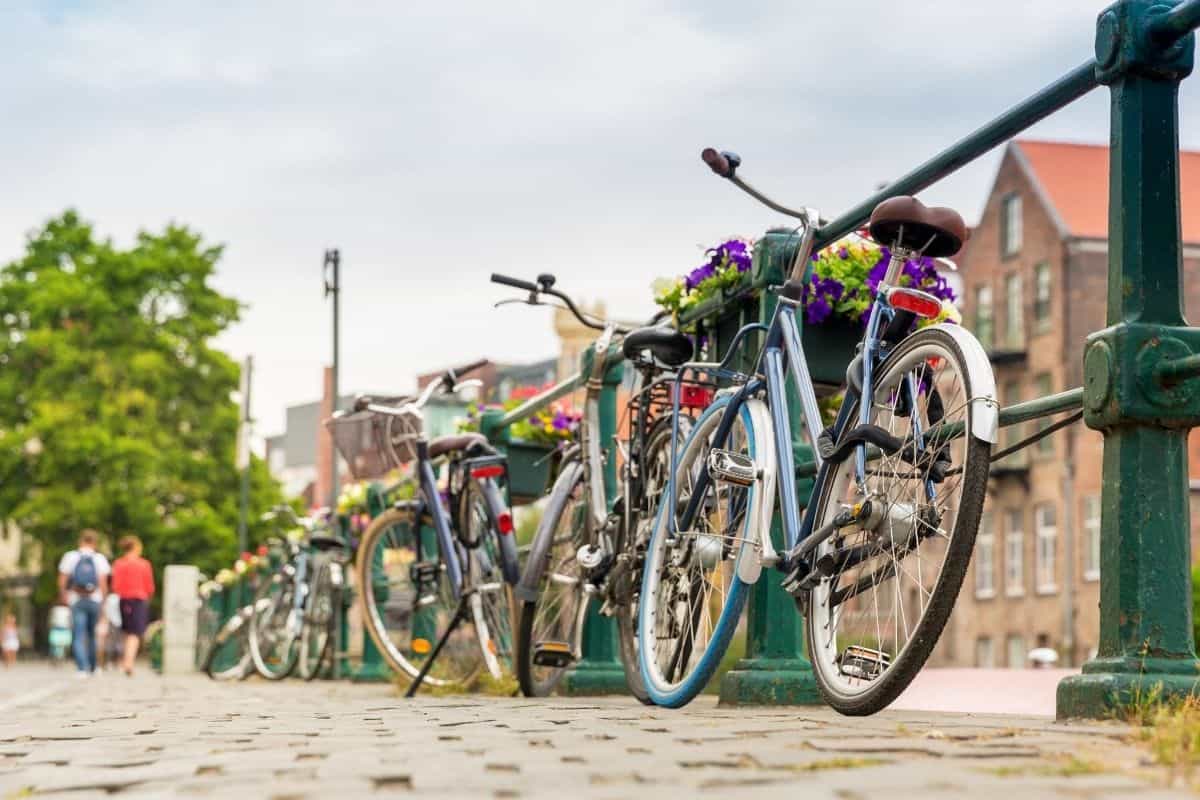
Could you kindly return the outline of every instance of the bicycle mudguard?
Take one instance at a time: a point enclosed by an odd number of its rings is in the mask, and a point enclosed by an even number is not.
[[[546,566],[546,561],[553,544],[556,524],[569,495],[569,488],[582,479],[583,464],[576,459],[563,464],[551,494],[551,499],[544,512],[531,544],[525,567],[519,582],[515,586],[514,593],[518,601],[525,603],[535,602],[538,596],[541,578]]]
[[[776,488],[778,473],[778,461],[774,442],[764,434],[772,429],[769,409],[761,399],[749,398],[744,402],[751,418],[756,447],[755,462],[761,473],[758,487],[754,494],[753,507],[748,511],[751,519],[747,537],[741,548],[736,564],[737,575],[746,584],[755,584],[761,575],[764,565],[777,563],[778,557],[770,535],[776,497]]]
[[[519,558],[515,538],[516,534],[512,527],[511,514],[504,502],[495,479],[490,478],[477,481],[487,505],[491,524],[497,535],[500,549],[501,568],[505,581],[511,585],[516,584],[520,578]],[[508,520],[508,532],[503,530],[499,520],[506,515]]]
[[[922,330],[934,329],[945,333],[955,340],[963,356],[969,375],[972,394],[968,401],[971,406],[971,433],[978,439],[993,444],[998,441],[999,413],[999,404],[997,399],[994,376],[989,358],[978,340],[964,326],[948,323],[939,323]]]

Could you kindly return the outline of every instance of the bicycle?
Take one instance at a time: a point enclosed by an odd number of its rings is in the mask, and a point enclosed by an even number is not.
[[[665,485],[672,431],[667,413],[671,406],[665,375],[691,357],[694,347],[690,338],[670,328],[651,326],[635,330],[584,315],[568,295],[556,289],[554,275],[542,274],[535,283],[493,273],[493,282],[530,292],[527,299],[514,302],[567,308],[583,326],[602,332],[595,343],[577,443],[564,453],[561,467],[531,545],[516,595],[522,604],[516,654],[517,672],[523,694],[529,697],[550,695],[571,667],[582,658],[582,638],[586,614],[592,597],[601,599],[600,613],[617,619],[618,643],[630,691],[644,703],[647,699],[636,664],[636,608],[644,548],[659,493]],[[600,394],[603,376],[623,356],[637,371],[641,382],[626,407],[631,424],[623,445],[619,495],[610,508],[600,430]],[[698,394],[688,400],[703,405],[704,387],[693,385]],[[563,303],[544,302],[541,296],[548,295]]]
[[[453,393],[480,382],[458,380],[486,363],[481,361],[447,372],[430,383],[416,399],[357,397],[352,413],[340,413],[327,421],[337,446],[355,477],[373,477],[413,463],[417,482],[416,499],[401,501],[373,520],[362,535],[354,565],[358,597],[366,631],[391,669],[410,678],[409,697],[425,682],[435,686],[468,684],[482,667],[497,681],[511,671],[513,644],[512,588],[520,577],[512,516],[500,491],[507,475],[506,460],[478,432],[426,439],[420,411],[437,392]],[[443,500],[433,464],[444,459],[448,468],[448,490]],[[472,622],[473,637],[459,628],[461,622]]]
[[[336,635],[342,580],[341,562],[337,554],[346,552],[347,544],[324,523],[298,516],[290,506],[281,505],[264,515],[264,519],[284,518],[297,526],[284,542],[288,558],[283,565],[261,584],[256,593],[248,626],[249,651],[257,672],[269,680],[283,680],[299,667],[301,677],[312,681],[332,658],[332,648]]]
[[[220,681],[240,680],[244,679],[254,672],[254,664],[249,645],[249,621],[255,610],[255,604],[248,604],[240,609],[227,620],[219,629],[200,660],[200,670],[212,679]],[[271,601],[262,600],[263,608]]]
[[[878,204],[868,225],[873,240],[891,246],[891,259],[868,318],[858,355],[849,365],[845,395],[835,422],[824,430],[795,315],[802,302],[820,216],[813,210],[794,211],[766,198],[735,175],[740,158],[709,149],[702,156],[713,170],[774,209],[801,220],[791,275],[778,291],[778,305],[768,325],[750,324],[739,331],[721,363],[686,362],[678,374],[701,370],[731,383],[696,421],[675,459],[647,550],[640,604],[639,659],[647,693],[659,706],[682,707],[710,681],[735,631],[750,587],[769,566],[779,569],[807,622],[808,652],[823,699],[844,715],[868,715],[885,707],[900,694],[927,659],[950,614],[968,564],[986,492],[989,456],[999,422],[994,380],[986,353],[969,330],[954,324],[931,324],[913,330],[918,319],[931,319],[941,312],[941,301],[921,291],[896,285],[906,259],[921,257],[942,258],[957,253],[967,236],[966,225],[954,210],[926,207],[913,197],[895,197]],[[799,397],[804,429],[818,464],[812,497],[801,518],[784,381],[790,376]],[[765,334],[750,374],[737,373],[728,363],[753,332]],[[777,553],[770,534],[777,498],[785,546]]]

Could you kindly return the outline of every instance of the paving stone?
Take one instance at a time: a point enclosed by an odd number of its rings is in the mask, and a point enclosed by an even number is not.
[[[1169,786],[1164,769],[1147,765],[1147,753],[1129,740],[1129,728],[1115,723],[1057,723],[1050,719],[896,711],[865,719],[844,719],[825,709],[725,709],[704,697],[681,711],[645,708],[626,698],[582,699],[399,698],[392,686],[294,682],[219,684],[200,678],[160,678],[145,674],[134,681],[98,679],[81,693],[59,675],[62,691],[26,705],[10,705],[0,725],[0,799],[34,792],[33,797],[210,798],[404,797],[624,798],[648,792],[663,796],[777,798],[782,795],[843,800],[887,798],[1137,798],[1141,800],[1191,796],[1181,785]],[[1078,761],[1097,767],[1080,771]]]

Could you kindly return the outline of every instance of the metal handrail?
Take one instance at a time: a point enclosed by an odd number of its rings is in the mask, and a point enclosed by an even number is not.
[[[556,400],[578,389],[584,383],[581,374],[577,372],[563,381],[535,396],[508,412],[494,423],[493,431],[498,431],[511,425],[516,422],[521,420],[544,408]]]

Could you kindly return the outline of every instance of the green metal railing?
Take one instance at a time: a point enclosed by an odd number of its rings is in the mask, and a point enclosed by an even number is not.
[[[1177,86],[1193,70],[1194,30],[1200,23],[1200,1],[1121,0],[1098,15],[1095,57],[820,228],[815,243],[824,247],[863,225],[877,204],[892,196],[918,193],[1098,87],[1108,86],[1112,97],[1107,328],[1087,337],[1083,387],[1000,410],[1003,426],[1083,407],[1087,426],[1104,433],[1102,509],[1101,630],[1098,656],[1058,688],[1058,715],[1103,717],[1136,693],[1158,686],[1163,698],[1195,692],[1200,672],[1192,638],[1189,566],[1190,558],[1186,444],[1188,430],[1200,423],[1200,330],[1188,327],[1182,311]],[[775,580],[758,582],[749,608],[747,656],[721,688],[724,701],[805,702],[815,700],[810,669],[804,658],[799,617]],[[756,254],[753,273],[729,294],[692,309],[679,321],[685,324],[754,315],[749,294],[781,281],[777,268],[787,238],[767,236]],[[504,427],[574,388],[576,378],[485,427],[489,436],[502,439]],[[757,320],[768,320],[774,301],[761,292]],[[800,430],[793,431],[802,479],[806,462]]]

